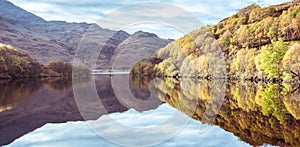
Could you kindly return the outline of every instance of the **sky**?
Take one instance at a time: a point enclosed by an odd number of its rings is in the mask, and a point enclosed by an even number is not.
[[[142,0],[102,0],[54,0],[7,0],[18,6],[43,18],[46,20],[60,20],[70,22],[84,22],[93,23],[101,21],[102,18],[120,9],[133,4],[144,2],[161,2],[167,4],[173,5],[182,9],[198,18],[204,25],[210,24],[214,24],[225,18],[230,16],[237,12],[241,8],[245,7],[253,3],[256,3],[262,6],[266,6],[285,2],[288,0],[238,0],[234,1],[230,0]],[[175,27],[171,27],[164,24],[153,24],[145,23],[133,25],[122,29],[128,32],[133,33],[139,30],[151,32],[155,33],[164,38],[170,38],[175,39],[183,35],[185,32]],[[162,19],[166,13],[168,17],[177,17],[180,21],[179,13],[174,12],[163,12],[163,10],[156,7],[151,12],[161,13]],[[136,7],[136,11],[143,11],[143,9]],[[126,16],[129,21],[131,16]],[[187,22],[181,21],[182,24]]]

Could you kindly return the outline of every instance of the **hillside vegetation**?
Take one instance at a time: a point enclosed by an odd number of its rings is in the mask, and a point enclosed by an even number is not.
[[[31,59],[28,55],[21,53],[16,50],[11,46],[10,45],[0,44],[0,78],[12,78],[31,77],[38,77],[43,75],[44,71],[43,66]]]
[[[43,65],[34,60],[28,55],[16,50],[13,46],[0,43],[0,79],[7,79],[26,78],[47,77],[63,77],[72,76],[72,70],[73,68],[71,63],[67,63],[62,61],[50,61],[47,65]],[[89,70],[85,67],[74,67],[77,74],[84,75],[82,74],[87,75],[89,74]]]
[[[300,7],[299,2],[290,2],[263,8],[255,4],[249,6],[240,10],[234,15],[223,20],[216,25],[204,27],[190,33],[159,50],[150,60],[141,62],[135,65],[131,73],[150,76],[172,76],[176,75],[192,77],[211,78],[225,78],[234,79],[257,80],[264,80],[275,81],[284,80],[288,81],[292,80],[299,79],[300,75],[300,24]],[[157,58],[158,63],[152,60]]]

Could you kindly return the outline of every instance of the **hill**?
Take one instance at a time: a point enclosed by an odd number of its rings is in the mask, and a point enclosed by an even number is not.
[[[46,70],[46,68],[31,58],[26,54],[20,52],[16,50],[11,46],[10,45],[0,44],[0,79],[21,78],[35,77],[52,76],[59,76],[59,74],[51,70]]]
[[[150,60],[137,64],[133,70],[133,73],[144,75],[157,76],[172,76],[177,75],[190,77],[209,78],[223,78],[234,79],[257,80],[266,80],[272,82],[276,82],[282,80],[290,81],[299,79],[300,75],[299,52],[300,54],[300,6],[298,1],[294,1],[263,8],[255,4],[239,10],[236,14],[223,20],[217,24],[211,26],[207,26],[194,31],[171,43],[154,54]],[[153,71],[149,73],[149,69]]]
[[[132,64],[138,61],[149,58],[152,55],[159,49],[166,46],[171,41],[169,40],[159,38],[156,34],[140,31],[138,31],[126,39],[121,43],[118,46],[115,51],[115,53],[112,59],[111,60],[111,65],[113,65],[113,69],[120,70],[130,70],[133,65]]]

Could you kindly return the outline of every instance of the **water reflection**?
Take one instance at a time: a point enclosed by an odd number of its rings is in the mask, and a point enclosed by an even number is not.
[[[67,121],[85,121],[82,117],[78,109],[74,96],[72,86],[79,88],[90,87],[91,84],[95,84],[98,95],[103,107],[89,116],[90,122],[94,122],[96,127],[109,133],[116,133],[118,139],[126,139],[129,133],[114,126],[112,122],[107,120],[109,114],[117,121],[123,122],[128,125],[136,125],[140,127],[147,127],[151,126],[153,121],[159,124],[164,121],[162,116],[167,116],[174,112],[166,104],[160,105],[164,102],[182,112],[197,121],[192,121],[194,126],[189,126],[174,138],[163,143],[164,146],[181,145],[201,145],[202,141],[209,140],[208,145],[219,145],[230,140],[234,143],[246,145],[238,142],[229,132],[231,132],[241,140],[254,146],[258,146],[266,144],[281,146],[300,146],[300,95],[299,84],[274,84],[243,82],[229,82],[217,80],[207,81],[203,81],[195,79],[152,79],[137,77],[128,77],[128,75],[114,76],[113,77],[103,75],[90,78],[82,78],[74,80],[73,82],[69,79],[54,79],[56,78],[36,80],[0,81],[0,129],[0,145],[8,144],[19,137],[25,142],[33,138],[20,137],[26,134],[34,134],[36,129],[42,127],[46,132],[41,131],[40,133],[55,138],[53,130],[61,130],[65,129],[76,137],[75,132],[79,133],[77,129],[83,127],[86,134],[85,139],[89,136],[87,125],[82,122],[75,123]],[[87,102],[86,108],[91,109],[99,107],[95,101],[86,97],[83,101]],[[144,143],[149,140],[161,137],[153,132],[152,136],[144,136],[145,141],[136,139],[134,141],[138,143]],[[202,124],[213,124],[212,129],[200,128],[203,134],[199,134],[199,126],[210,126]],[[217,141],[214,137],[217,133],[222,134]],[[144,115],[150,115],[151,120],[146,121]],[[93,134],[93,141],[99,141],[99,139]],[[102,139],[100,144],[110,145]],[[136,121],[132,120],[138,117],[143,119]],[[91,140],[83,139],[79,141],[86,142]],[[173,125],[173,127],[183,127],[180,125]],[[50,128],[57,125],[58,129]],[[50,124],[52,123],[66,123],[64,124]],[[131,80],[121,82],[123,79]],[[128,90],[133,96],[128,95]],[[115,94],[120,93],[119,98]],[[62,131],[60,137],[64,136]]]
[[[31,146],[79,146],[100,147],[104,146],[111,147],[118,147],[119,145],[110,142],[106,139],[98,135],[93,131],[89,127],[86,122],[69,122],[61,124],[48,124],[25,135],[11,143],[8,147]],[[216,126],[210,127],[204,134],[200,134],[198,130],[202,124],[195,120],[191,120],[187,126],[178,134],[172,138],[152,147],[163,147],[186,146],[214,146],[243,147],[243,146],[248,147],[249,145],[241,141],[231,133],[224,130]],[[162,104],[156,109],[140,113],[132,109],[121,113],[114,113],[102,116],[98,121],[97,119],[98,124],[103,125],[103,129],[112,132],[117,132],[122,136],[121,139],[125,139],[132,135],[130,132],[120,130],[110,123],[110,121],[107,122],[107,117],[112,117],[125,125],[139,127],[149,127],[149,125],[159,125],[160,122],[165,121],[165,118],[172,114],[176,109],[166,104]],[[153,138],[158,138],[163,136],[163,134],[155,133],[144,137],[150,140]],[[137,114],[143,117],[146,115],[152,115],[150,122],[143,119],[135,121],[138,117]],[[130,137],[130,141],[144,143],[140,138],[143,134],[139,136]],[[174,128],[182,126],[171,126]]]
[[[26,98],[31,93],[32,93],[37,90],[42,83],[42,81],[32,81],[28,82],[22,81],[13,81],[3,80],[1,81],[0,82],[0,91],[1,89],[0,96],[0,112],[12,109],[18,101],[19,101]]]
[[[130,126],[123,125],[123,121],[120,122],[109,116],[105,120],[95,121],[87,121],[87,122],[95,132],[111,142],[119,145],[134,146],[147,146],[163,142],[164,141],[177,134],[181,130],[183,129],[186,124],[190,119],[185,115],[180,112],[176,111],[165,119],[166,121],[160,125],[151,124],[150,127],[142,126],[144,127]],[[157,109],[158,106],[163,103],[158,99],[151,93],[150,97],[146,98],[137,98],[133,96],[138,94],[131,90],[136,88],[130,88],[130,85],[134,86],[134,84],[130,84],[130,78],[128,74],[126,75],[113,75],[111,80],[113,91],[116,97],[120,103],[124,106],[128,108],[132,108],[140,112],[146,111],[150,109]],[[95,90],[93,85],[90,85],[86,87],[81,87],[74,90],[75,97],[80,111],[84,118],[88,119],[96,114],[98,114],[104,109],[102,105],[98,100],[98,95],[95,95]],[[153,123],[153,117],[149,117],[144,119],[143,118],[144,125],[148,124],[147,122]],[[153,85],[151,81],[148,86],[151,91]],[[135,122],[135,119],[129,121]],[[142,87],[139,89],[143,89]],[[131,132],[128,134],[126,133]]]
[[[242,140],[252,145],[257,146],[267,144],[279,146],[300,146],[300,120],[299,116],[300,110],[300,95],[299,84],[289,85],[291,84],[270,84],[262,83],[240,82],[231,82],[225,83],[225,92],[222,81],[202,81],[190,79],[182,79],[178,82],[171,79],[165,79],[165,82],[158,82],[154,83],[155,87],[157,90],[156,96],[173,107],[183,112],[190,117],[203,123],[210,123],[219,126],[225,130],[233,133]],[[213,115],[215,119],[210,119]],[[162,85],[167,85],[167,87],[163,87]],[[221,99],[223,95],[225,99]]]
[[[84,121],[84,120],[79,111],[75,100],[72,87],[86,87],[93,82],[96,86],[97,93],[105,109],[105,110],[96,113],[87,120],[95,120],[105,114],[116,112],[123,112],[129,109],[128,107],[122,105],[116,97],[112,88],[111,81],[112,77],[105,75],[100,76],[83,78],[78,78],[73,81],[70,79],[53,78],[45,79],[38,79],[6,81],[4,80],[0,81],[0,137],[1,135],[0,145],[5,145],[22,136],[48,123],[64,123],[68,121]],[[147,96],[147,91],[135,87],[131,85],[132,92],[136,95],[143,97]],[[160,102],[159,104],[144,110],[148,110],[151,108],[155,108],[162,103]],[[132,105],[130,108],[138,109],[139,106]],[[85,98],[91,104],[95,104],[95,102]],[[92,105],[94,107],[98,106]]]

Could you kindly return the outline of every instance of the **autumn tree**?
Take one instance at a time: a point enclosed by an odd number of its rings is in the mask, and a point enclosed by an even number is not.
[[[294,77],[300,77],[300,44],[296,43],[291,47],[290,48],[286,53],[283,59],[283,67],[285,71],[286,72]]]
[[[16,50],[13,46],[0,43],[0,78],[9,78],[34,77],[38,77],[42,76],[43,70],[43,66],[34,60],[28,55],[20,52]]]
[[[56,72],[62,75],[63,76],[68,76],[72,75],[72,67],[71,63],[67,63],[62,61],[49,61],[46,65],[47,68],[51,69]]]
[[[255,58],[258,53],[257,49],[253,48],[254,49],[242,49],[238,51],[237,56],[238,57],[234,58],[231,64],[231,70],[233,73],[234,74],[238,75],[243,78],[248,78],[252,77],[257,76],[257,68],[255,62]]]

